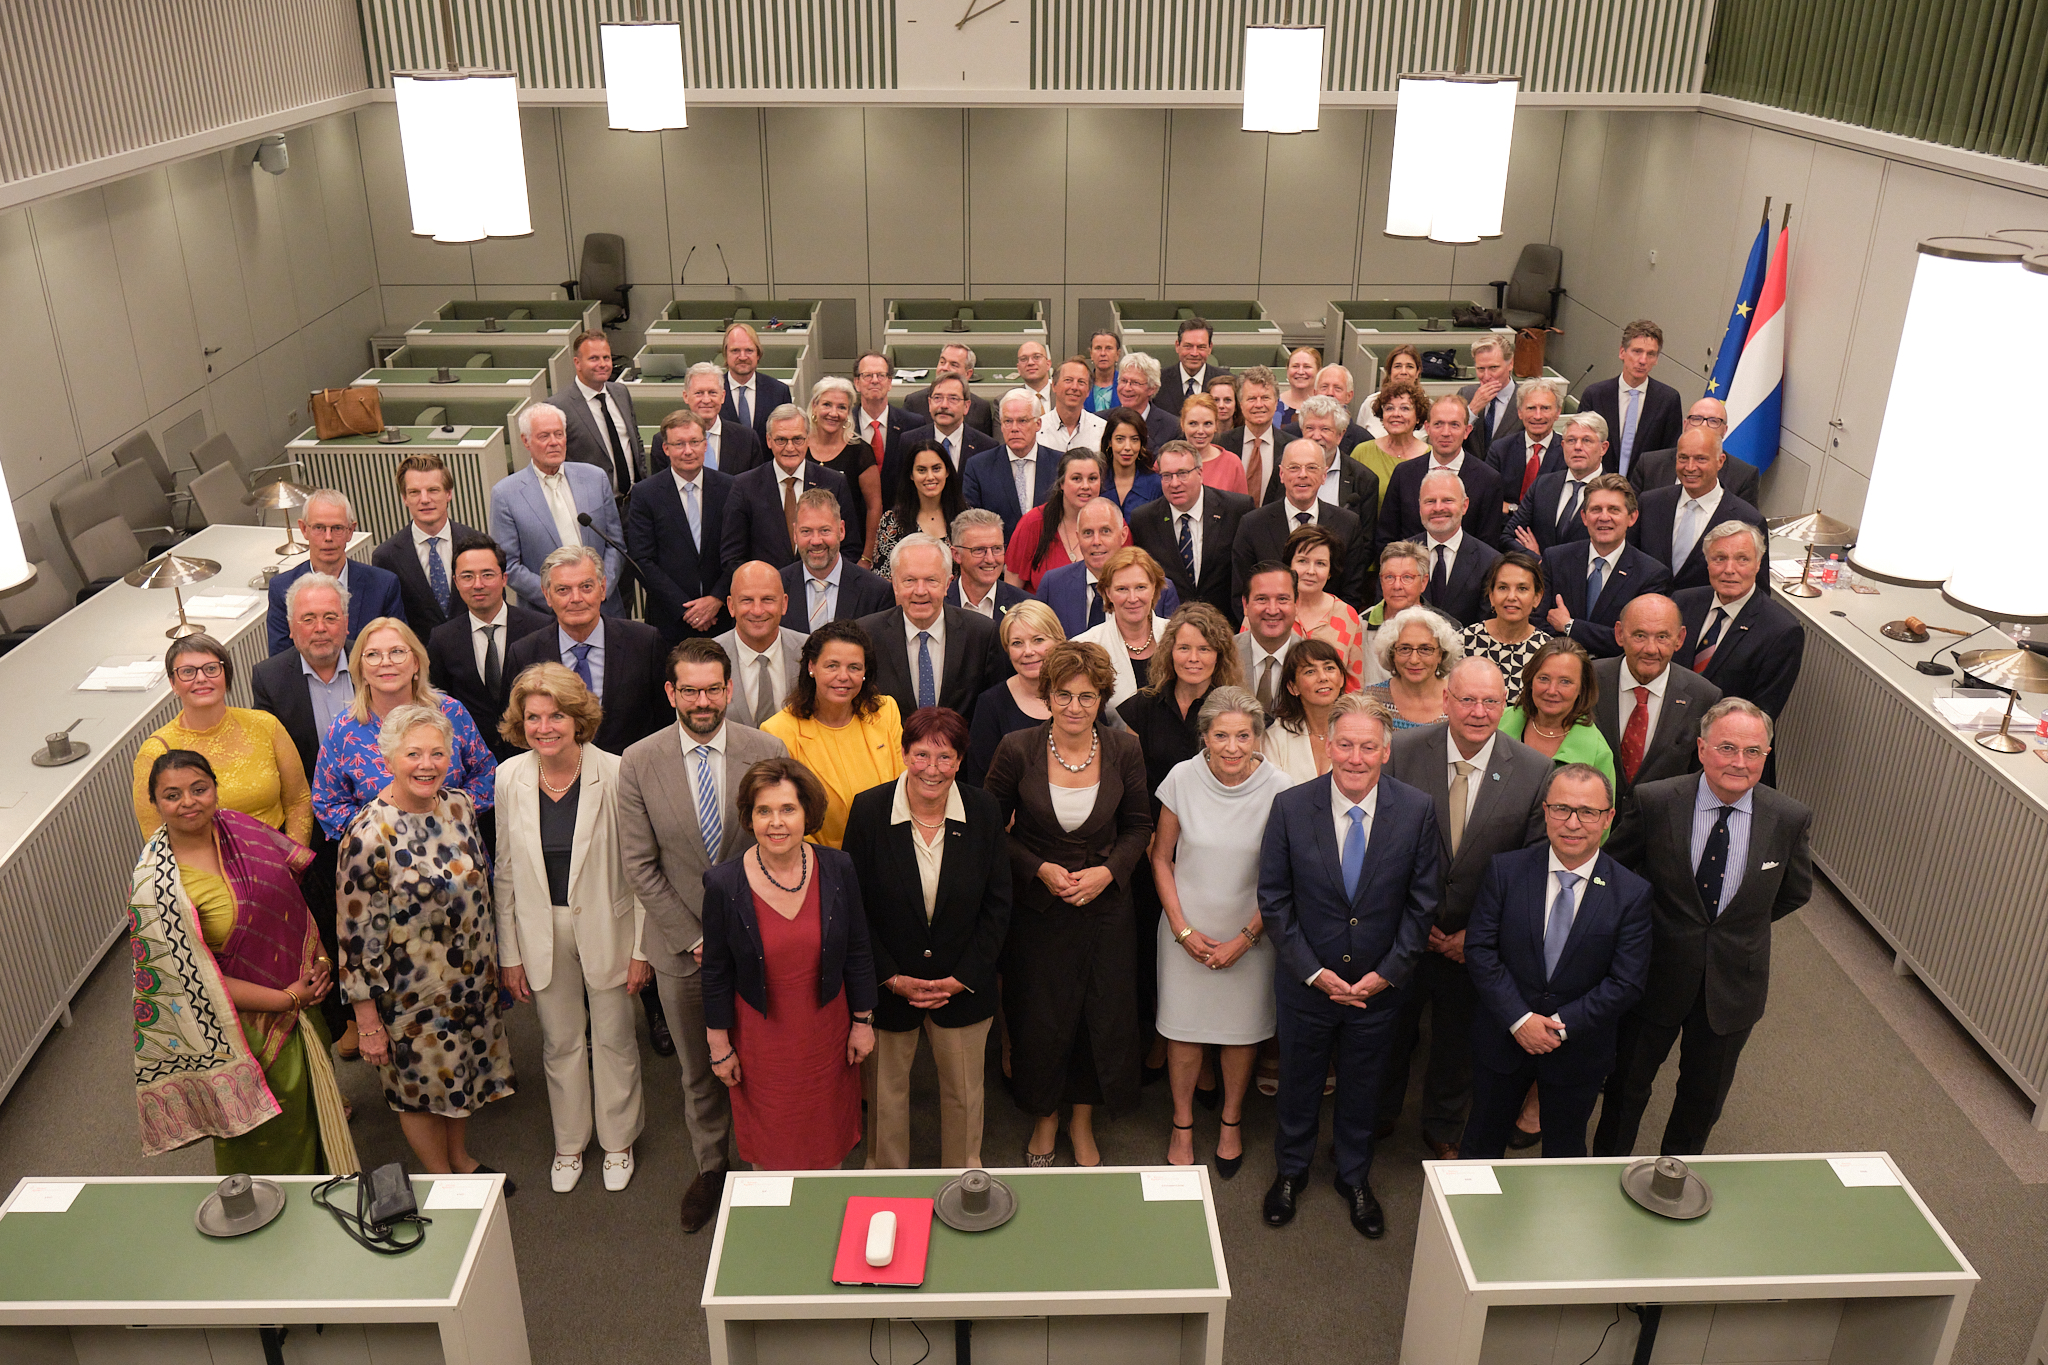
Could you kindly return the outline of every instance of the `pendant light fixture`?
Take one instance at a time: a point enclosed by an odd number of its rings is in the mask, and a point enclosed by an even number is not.
[[[634,0],[632,21],[599,24],[609,126],[616,130],[655,131],[687,128],[686,96],[680,24],[647,21],[645,0]]]
[[[1250,26],[1245,29],[1243,76],[1243,131],[1292,134],[1318,130],[1320,95],[1323,79],[1324,28],[1320,27]]]
[[[1472,0],[1460,0],[1457,16],[1457,54],[1454,72],[1404,75],[1398,81],[1396,124],[1385,233],[1390,236],[1421,237],[1444,243],[1471,243],[1500,233],[1519,78],[1468,73],[1473,34]],[[1456,166],[1444,164],[1455,154]]]
[[[445,69],[395,74],[393,79],[414,234],[450,244],[532,233],[519,118],[516,74],[504,71],[461,70],[456,61],[453,18],[449,0],[438,0]]]

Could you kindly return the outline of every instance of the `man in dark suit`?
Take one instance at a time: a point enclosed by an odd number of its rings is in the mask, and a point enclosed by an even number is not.
[[[456,610],[451,581],[454,545],[481,533],[451,520],[449,510],[455,481],[439,455],[413,454],[400,461],[396,475],[402,500],[410,517],[409,525],[379,545],[372,553],[371,564],[393,574],[398,580],[407,623],[424,639]]]
[[[932,412],[930,400],[940,377],[950,376],[958,380],[962,399],[958,419],[984,436],[993,438],[996,430],[992,407],[985,398],[973,395],[970,387],[976,373],[976,357],[974,351],[963,343],[953,342],[942,345],[936,368],[939,373],[931,385],[904,396],[903,408],[914,417],[949,432],[952,424],[940,421]]]
[[[1541,474],[1559,472],[1566,466],[1562,441],[1556,426],[1561,413],[1563,384],[1559,381],[1534,379],[1522,382],[1517,391],[1516,404],[1519,430],[1496,437],[1487,450],[1485,460],[1501,478],[1504,506],[1511,514]]]
[[[1232,547],[1233,591],[1240,599],[1247,595],[1252,567],[1265,561],[1287,564],[1286,541],[1298,526],[1313,524],[1324,526],[1344,547],[1342,578],[1329,586],[1340,598],[1361,611],[1370,605],[1367,582],[1372,555],[1370,533],[1354,513],[1322,497],[1327,475],[1327,455],[1319,444],[1302,437],[1286,446],[1280,468],[1283,493],[1240,519]],[[1343,460],[1369,474],[1355,461]]]
[[[1278,406],[1279,382],[1267,366],[1251,366],[1239,374],[1238,425],[1218,435],[1214,445],[1238,456],[1246,471],[1247,491],[1256,507],[1264,504],[1273,472],[1277,470],[1280,456],[1287,443],[1303,435],[1296,427],[1273,424]]]
[[[1543,619],[1551,634],[1569,635],[1597,658],[1619,655],[1615,626],[1628,602],[1641,594],[1667,592],[1670,577],[1664,566],[1627,543],[1627,531],[1637,517],[1634,490],[1621,475],[1601,473],[1588,482],[1580,517],[1590,539],[1556,545],[1543,555],[1544,576],[1553,600]]]
[[[1420,485],[1425,475],[1442,469],[1459,477],[1468,503],[1462,520],[1466,532],[1491,547],[1500,543],[1504,518],[1502,482],[1493,467],[1464,448],[1470,428],[1463,401],[1454,395],[1441,395],[1431,403],[1425,434],[1431,452],[1426,456],[1399,462],[1391,473],[1380,504],[1379,539],[1382,544],[1401,539],[1414,539],[1422,533],[1424,521],[1419,504]]]
[[[1037,597],[1053,610],[1070,640],[1106,620],[1112,611],[1106,599],[1110,584],[1101,576],[1110,557],[1130,540],[1124,519],[1113,499],[1097,497],[1081,508],[1074,521],[1082,558],[1048,571],[1039,583]],[[1172,582],[1165,584],[1154,606],[1155,614],[1168,618],[1181,604]]]
[[[1207,394],[1207,385],[1212,379],[1231,374],[1228,369],[1211,363],[1214,330],[1206,320],[1197,316],[1182,319],[1178,325],[1175,347],[1178,363],[1172,375],[1167,377],[1163,390],[1165,406],[1177,415],[1186,397]]]
[[[699,419],[707,439],[706,466],[733,478],[767,461],[766,446],[751,427],[722,415],[725,399],[725,374],[718,366],[708,361],[691,365],[686,374],[685,404]],[[654,473],[660,472],[661,462],[658,455],[651,459]]]
[[[1472,1111],[1460,1157],[1497,1159],[1505,1155],[1510,1130],[1532,1083],[1540,1088],[1544,1158],[1585,1157],[1587,1123],[1615,1057],[1617,1035],[1627,1011],[1641,999],[1651,966],[1652,887],[1600,849],[1613,815],[1613,793],[1605,775],[1587,764],[1570,764],[1548,771],[1543,798],[1547,843],[1495,858],[1478,897],[1465,941],[1467,962],[1480,1007],[1467,1037],[1475,1065]]]
[[[730,585],[730,567],[722,561],[724,512],[735,480],[705,466],[706,439],[701,419],[688,411],[671,414],[662,424],[655,454],[668,468],[634,486],[626,511],[626,543],[647,593],[646,618],[670,646],[695,636],[714,636],[731,626],[723,606]]]
[[[621,754],[634,742],[664,727],[674,715],[663,694],[666,649],[654,627],[625,617],[600,615],[607,590],[600,557],[587,546],[565,546],[548,555],[542,574],[547,601],[555,616],[555,629],[541,629],[513,643],[507,652],[506,673],[515,678],[526,667],[543,662],[561,663],[577,674],[600,700],[604,715],[592,742],[609,753]]]
[[[1002,441],[998,446],[977,450],[960,466],[963,496],[969,507],[988,509],[1001,517],[1005,538],[1013,533],[1019,520],[1030,508],[1043,504],[1054,488],[1062,453],[1038,443],[1041,423],[1035,412],[1035,402],[1025,389],[1013,389],[1000,400]],[[1028,490],[1028,501],[1020,500],[1020,493]]]
[[[943,445],[955,469],[963,471],[973,456],[983,451],[997,449],[1001,443],[968,421],[970,394],[965,380],[956,375],[942,375],[926,392],[927,412],[929,421],[906,432],[902,440],[902,449],[908,450],[921,442],[935,440]],[[985,399],[974,398],[974,402],[987,406]]]
[[[292,646],[285,598],[293,582],[309,573],[322,573],[341,580],[348,590],[349,629],[343,649],[350,647],[366,622],[387,616],[405,619],[399,580],[389,571],[350,559],[346,552],[358,526],[345,494],[323,488],[310,495],[300,514],[299,530],[308,547],[307,561],[270,579],[266,631],[270,654],[277,654]]]
[[[775,377],[758,372],[761,356],[759,333],[748,322],[736,322],[727,328],[722,341],[725,364],[725,378],[722,414],[753,430],[758,438],[767,444],[769,416],[778,408],[793,402],[788,385]]]
[[[1697,745],[1701,773],[1638,786],[1641,821],[1616,855],[1637,868],[1654,888],[1651,969],[1642,999],[1621,1027],[1615,1068],[1606,1090],[1593,1151],[1600,1156],[1631,1155],[1656,1076],[1675,1041],[1681,1048],[1676,1097],[1658,1150],[1664,1155],[1689,1156],[1703,1152],[1731,1087],[1741,1050],[1766,1007],[1773,924],[1806,904],[1814,886],[1809,845],[1810,809],[1759,783],[1774,733],[1770,718],[1747,700],[1729,696],[1706,711]]]
[[[1593,719],[1614,756],[1617,785],[1616,836],[1629,834],[1637,818],[1633,793],[1636,786],[1694,771],[1699,720],[1722,695],[1718,688],[1672,660],[1687,639],[1677,605],[1667,596],[1647,593],[1629,602],[1614,628],[1623,657],[1595,659],[1593,671],[1599,689]]]
[[[570,385],[546,399],[564,413],[567,438],[567,460],[598,466],[609,475],[616,498],[623,500],[647,471],[647,461],[629,389],[611,380],[613,361],[608,337],[601,330],[579,332],[571,340],[575,377]]]
[[[945,543],[923,533],[915,533],[901,541],[891,563],[896,606],[858,619],[873,643],[875,654],[874,679],[877,689],[896,700],[899,716],[906,718],[924,705],[940,705],[971,719],[976,699],[1002,675],[995,627],[980,615],[944,603],[951,577],[951,558]]]
[[[1654,322],[1641,318],[1623,328],[1619,357],[1621,373],[1618,378],[1598,380],[1585,389],[1581,402],[1582,409],[1599,413],[1609,426],[1610,444],[1605,470],[1630,475],[1638,454],[1677,446],[1682,429],[1682,405],[1678,391],[1649,377],[1661,354],[1663,332]]]
[[[730,566],[758,559],[780,568],[798,561],[794,534],[795,508],[807,491],[820,488],[833,492],[846,525],[863,525],[859,507],[845,477],[810,458],[808,448],[809,418],[793,409],[775,422],[768,441],[772,460],[736,477],[727,495],[720,560]]]
[[[1628,478],[1640,493],[1677,483],[1675,448],[1648,451],[1633,462]],[[1736,456],[1726,455],[1717,478],[1723,488],[1744,502],[1759,508],[1761,472],[1756,466]],[[1713,437],[1717,447],[1727,433],[1726,406],[1720,400],[1709,397],[1696,402],[1688,409],[1684,422],[1685,430],[1700,429]]]
[[[1204,487],[1192,448],[1181,442],[1170,442],[1156,454],[1155,465],[1163,497],[1135,508],[1127,519],[1131,542],[1158,561],[1183,603],[1205,601],[1224,613],[1234,629],[1241,624],[1242,596],[1233,590],[1232,553],[1239,525],[1252,508],[1249,497]]]
[[[1561,449],[1560,466],[1539,476],[1505,524],[1500,545],[1502,549],[1520,548],[1540,558],[1558,544],[1587,539],[1588,532],[1581,515],[1588,483],[1603,471],[1602,460],[1606,448],[1605,423],[1597,414],[1579,413],[1566,418],[1550,443]]]
[[[907,409],[890,404],[894,369],[885,355],[870,350],[857,358],[853,377],[860,408],[849,417],[853,431],[850,438],[867,443],[878,467],[882,504],[885,509],[894,504],[903,472],[899,458],[905,435],[924,423]]]
[[[1722,522],[1706,535],[1709,586],[1677,592],[1673,597],[1684,625],[1684,642],[1675,658],[1717,687],[1724,696],[1745,698],[1777,721],[1796,683],[1803,658],[1804,631],[1795,615],[1772,598],[1757,582],[1768,542],[1748,524]]]
[[[1724,457],[1715,441],[1700,430],[1688,430],[1680,439],[1676,456],[1678,484],[1652,490],[1640,497],[1641,516],[1630,537],[1632,543],[1671,569],[1674,589],[1701,587],[1708,582],[1703,537],[1709,529],[1731,520],[1745,522],[1764,532],[1764,520],[1757,508],[1726,491],[1717,478]]]
[[[454,561],[456,591],[463,608],[459,615],[439,626],[426,640],[430,683],[463,704],[488,747],[501,764],[522,750],[501,737],[498,725],[509,702],[514,673],[504,665],[512,644],[555,624],[551,614],[507,603],[503,550],[489,537],[473,536],[456,543]]]
[[[1461,387],[1456,396],[1464,400],[1469,428],[1462,442],[1467,453],[1484,463],[1493,443],[1522,429],[1513,374],[1513,339],[1490,334],[1472,344],[1471,351],[1478,382]]]
[[[816,488],[799,499],[795,522],[800,559],[779,569],[788,602],[783,621],[784,628],[806,635],[830,620],[854,620],[887,609],[894,599],[888,580],[852,562],[841,553],[846,521],[835,497]]]
[[[1326,473],[1320,496],[1357,515],[1368,535],[1377,532],[1385,489],[1381,489],[1378,474],[1359,460],[1347,458],[1344,438],[1352,429],[1347,408],[1332,395],[1316,394],[1306,398],[1296,416],[1300,439],[1312,441],[1322,449]],[[1274,500],[1282,494],[1277,466],[1260,505]],[[1368,545],[1366,551],[1369,560],[1376,546]],[[1280,447],[1283,460],[1288,446],[1284,444]]]
[[[1125,355],[1119,363],[1117,388],[1119,405],[1137,412],[1146,425],[1150,447],[1155,450],[1167,442],[1181,437],[1177,404],[1172,408],[1154,401],[1160,393],[1162,381],[1161,368],[1156,359],[1143,353],[1133,352]]]
[[[1431,1015],[1429,1054],[1424,1079],[1420,1125],[1425,1146],[1436,1159],[1455,1159],[1464,1130],[1472,1089],[1472,1022],[1476,998],[1467,966],[1467,927],[1487,869],[1496,855],[1522,849],[1543,838],[1541,797],[1552,763],[1543,755],[1497,729],[1509,696],[1502,670],[1490,660],[1472,655],[1460,661],[1445,679],[1448,720],[1397,733],[1388,773],[1429,796],[1434,804],[1441,897],[1401,1015],[1400,1027],[1388,1060],[1379,1103],[1379,1129],[1384,1133],[1398,1120],[1405,1101],[1411,1060],[1425,1006]]]
[[[1485,575],[1500,555],[1489,542],[1466,531],[1467,495],[1459,475],[1442,468],[1429,470],[1419,483],[1418,497],[1424,533],[1411,539],[1429,552],[1430,575],[1423,601],[1463,625],[1471,624],[1492,615],[1485,593]]]
[[[1440,895],[1439,838],[1430,797],[1382,773],[1393,729],[1384,708],[1357,693],[1338,699],[1328,721],[1329,775],[1296,786],[1275,798],[1266,824],[1259,865],[1259,909],[1274,943],[1280,1073],[1275,1144],[1277,1175],[1263,1202],[1267,1225],[1280,1227],[1293,1219],[1317,1146],[1324,1080],[1335,1066],[1336,1185],[1356,1230],[1370,1239],[1385,1235],[1384,1215],[1368,1184],[1383,1064],[1399,1025],[1403,998],[1425,949]]]
[[[957,574],[946,592],[945,603],[978,614],[995,626],[1000,640],[1003,620],[1011,609],[1032,597],[1003,579],[1005,535],[999,515],[985,509],[970,507],[953,518],[950,539]],[[1009,667],[1006,650],[1001,661],[1005,670]]]

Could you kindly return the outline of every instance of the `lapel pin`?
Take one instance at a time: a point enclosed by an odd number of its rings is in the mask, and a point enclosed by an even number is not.
[[[1490,775],[1492,780],[1496,782],[1500,782],[1501,778],[1500,773],[1496,771]]]
[[[1596,876],[1592,879],[1595,885],[1604,887],[1606,884],[1603,878]]]

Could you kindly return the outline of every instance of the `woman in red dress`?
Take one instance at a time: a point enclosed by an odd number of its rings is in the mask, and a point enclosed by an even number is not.
[[[702,981],[707,1037],[714,1072],[729,1089],[739,1158],[764,1171],[838,1168],[862,1138],[860,1064],[872,1050],[876,992],[868,931],[853,865],[847,854],[805,842],[823,823],[828,797],[817,777],[796,760],[784,757],[753,764],[737,785],[735,812],[749,823],[755,843],[739,857],[705,872]]]

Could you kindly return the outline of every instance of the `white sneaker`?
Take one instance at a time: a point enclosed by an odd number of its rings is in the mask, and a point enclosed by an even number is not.
[[[551,1183],[554,1193],[565,1194],[573,1191],[579,1182],[583,1169],[583,1160],[581,1154],[570,1154],[556,1153],[551,1171]]]
[[[634,1172],[634,1162],[632,1150],[617,1153],[607,1152],[602,1169],[605,1188],[611,1192],[620,1192],[628,1186]]]

